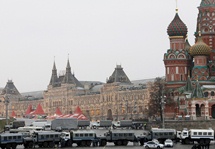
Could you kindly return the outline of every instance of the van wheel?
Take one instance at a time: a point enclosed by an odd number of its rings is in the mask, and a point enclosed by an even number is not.
[[[29,148],[33,148],[33,142],[29,142],[28,147]]]
[[[6,149],[10,149],[11,147],[10,143],[9,145],[8,143],[6,146]]]
[[[68,140],[66,144],[69,148],[70,147],[72,146],[72,141],[70,140]]]
[[[82,147],[86,145],[86,141],[81,141],[81,145]]]
[[[86,146],[90,147],[91,145],[91,141],[87,141],[86,144]]]
[[[185,144],[189,144],[189,142],[190,142],[188,138],[185,139]]]
[[[207,138],[204,142],[206,143],[204,144],[209,144],[210,142],[209,138],[208,140]]]
[[[48,143],[46,142],[44,142],[43,145],[44,148],[47,148],[48,147]]]
[[[120,140],[118,140],[117,143],[118,146],[121,146],[122,145],[122,141]]]
[[[49,142],[49,147],[52,148],[55,146],[54,142]]]
[[[101,140],[101,142],[100,146],[106,146],[107,144],[106,140]]]
[[[123,146],[127,146],[128,142],[129,141],[125,140],[122,142]]]
[[[204,144],[204,139],[200,139],[200,142],[199,140],[200,145]]]
[[[17,146],[16,143],[13,143],[11,146],[12,149],[16,149]]]

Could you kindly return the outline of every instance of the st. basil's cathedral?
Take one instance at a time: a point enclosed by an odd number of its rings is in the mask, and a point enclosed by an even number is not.
[[[169,36],[170,43],[170,47],[164,55],[165,74],[166,82],[165,86],[168,91],[168,97],[173,99],[177,104],[170,110],[165,112],[171,113],[175,116],[189,116],[192,120],[199,119],[210,119],[215,118],[215,93],[214,95],[215,87],[215,0],[202,0],[198,9],[199,11],[196,26],[196,32],[194,33],[195,39],[195,44],[191,46],[188,41],[187,33],[188,31],[187,27],[183,21],[179,17],[178,9],[176,9],[176,13],[174,18],[167,28],[167,32]]]

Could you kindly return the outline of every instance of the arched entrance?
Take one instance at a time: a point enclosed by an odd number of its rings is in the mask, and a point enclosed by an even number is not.
[[[215,105],[212,105],[211,111],[212,117],[213,118],[215,119]]]
[[[196,117],[200,117],[201,115],[201,108],[198,103],[197,105],[196,103]]]
[[[107,120],[113,120],[112,114],[112,110],[110,108],[107,112]]]

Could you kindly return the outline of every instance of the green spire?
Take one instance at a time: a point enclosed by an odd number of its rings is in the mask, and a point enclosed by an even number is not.
[[[196,86],[192,94],[192,98],[204,98],[204,94],[198,81],[197,79],[196,84]]]
[[[192,83],[190,77],[191,76],[188,76],[187,81],[185,87],[185,91],[188,92],[192,92],[193,88],[192,87]]]

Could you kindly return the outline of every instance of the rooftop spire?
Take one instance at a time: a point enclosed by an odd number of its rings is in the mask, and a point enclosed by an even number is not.
[[[53,87],[58,86],[59,80],[58,82],[57,69],[56,70],[55,60],[53,64],[52,74],[49,85],[52,85]]]

